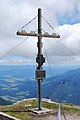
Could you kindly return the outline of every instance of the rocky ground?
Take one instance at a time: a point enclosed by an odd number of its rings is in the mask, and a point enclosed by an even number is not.
[[[49,115],[47,116],[40,116],[34,117],[34,120],[57,120],[56,116],[54,115]],[[64,119],[64,116],[62,114],[60,120],[76,120],[80,120],[80,116],[76,115],[77,114],[72,115],[66,114],[66,119]]]

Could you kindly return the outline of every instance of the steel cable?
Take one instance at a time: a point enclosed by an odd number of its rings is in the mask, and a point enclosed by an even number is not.
[[[38,15],[31,20],[18,30],[19,31],[26,27],[26,26],[36,19]]]
[[[7,52],[6,51],[6,55],[5,53],[1,58],[0,56],[0,60],[4,58],[5,57],[14,50],[19,46],[26,41],[29,37],[26,38],[14,47],[10,50]]]

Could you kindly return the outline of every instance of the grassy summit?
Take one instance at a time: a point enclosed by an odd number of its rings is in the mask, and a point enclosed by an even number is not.
[[[24,100],[16,103],[12,105],[6,106],[0,106],[0,111],[2,111],[8,114],[18,118],[22,120],[35,120],[35,115],[33,113],[29,112],[29,109],[36,108],[37,108],[38,104],[38,100],[36,99],[31,99],[29,100]],[[71,115],[76,114],[76,116],[80,116],[80,107],[78,106],[71,105],[67,104],[62,104],[65,114],[67,114]],[[49,109],[52,109],[52,115],[55,115],[56,116],[58,108],[58,104],[54,103],[48,103],[44,101],[43,103],[42,101],[42,106]]]

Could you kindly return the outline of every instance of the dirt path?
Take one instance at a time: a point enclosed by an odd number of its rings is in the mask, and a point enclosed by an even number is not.
[[[40,116],[34,117],[34,120],[56,120],[56,116],[54,115],[49,115],[47,116]],[[72,115],[67,114],[66,116],[66,120],[80,120],[80,116],[74,115],[76,114]],[[65,120],[62,114],[61,116],[61,120]]]

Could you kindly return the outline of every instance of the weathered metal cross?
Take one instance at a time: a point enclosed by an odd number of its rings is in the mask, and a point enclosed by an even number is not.
[[[33,36],[38,37],[38,41],[37,45],[38,49],[38,53],[37,56],[36,61],[38,64],[38,66],[36,72],[36,78],[38,82],[38,96],[39,94],[38,103],[38,110],[42,110],[42,81],[45,77],[46,76],[45,73],[46,75],[45,70],[42,69],[42,66],[45,61],[45,58],[43,57],[42,50],[42,41],[41,43],[42,37],[56,38],[60,38],[60,35],[58,34],[51,34],[53,35],[45,34],[46,33],[42,34],[42,21],[41,17],[42,19],[41,14],[41,10],[39,7],[38,12],[38,35],[37,33],[33,33],[33,32],[28,33],[25,31],[23,31],[19,32],[18,30],[17,35],[28,36]]]

